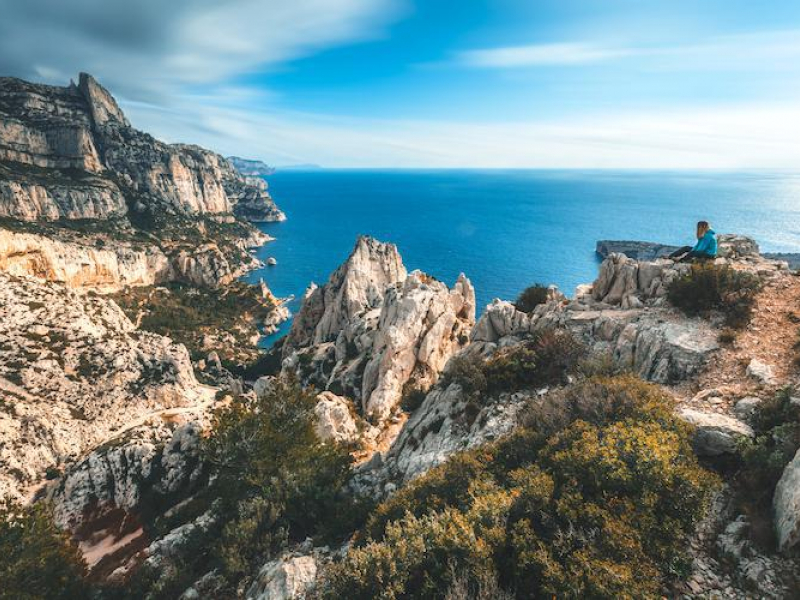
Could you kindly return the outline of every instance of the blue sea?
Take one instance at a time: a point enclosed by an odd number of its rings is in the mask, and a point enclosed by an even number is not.
[[[278,172],[267,178],[272,196],[289,217],[286,222],[260,225],[277,240],[260,249],[259,258],[275,257],[279,264],[248,274],[248,282],[263,278],[278,297],[296,297],[290,308],[294,313],[309,282],[325,283],[330,273],[347,257],[360,233],[397,244],[408,270],[420,269],[450,284],[464,271],[476,287],[479,313],[493,298],[514,299],[521,290],[535,282],[557,285],[569,295],[578,284],[593,281],[598,267],[594,242],[599,239],[636,239],[680,245],[693,243],[694,222],[707,219],[718,232],[736,232],[756,237],[764,251],[800,252],[800,172],[753,171],[733,172],[478,170],[322,170]],[[288,322],[279,333],[264,341],[268,345],[288,330]]]

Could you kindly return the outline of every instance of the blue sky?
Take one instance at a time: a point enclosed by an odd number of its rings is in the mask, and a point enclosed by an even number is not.
[[[800,167],[800,1],[471,0],[466,2],[438,0],[173,0],[169,13],[159,1],[43,0],[0,0],[5,18],[0,25],[0,70],[16,75],[63,85],[80,70],[91,71],[117,95],[135,125],[167,140],[200,143],[224,153],[259,158],[273,164],[314,163],[332,167],[482,167],[681,168]]]

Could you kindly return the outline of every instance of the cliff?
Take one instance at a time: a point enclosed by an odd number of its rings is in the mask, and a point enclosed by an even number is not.
[[[296,371],[305,382],[315,384],[318,388],[349,396],[358,403],[363,414],[376,422],[383,422],[397,410],[404,389],[417,387],[425,389],[434,383],[449,357],[466,343],[475,318],[475,297],[471,282],[462,275],[452,288],[419,271],[408,274],[396,247],[367,237],[360,237],[347,261],[332,274],[325,286],[312,288],[307,295],[283,347],[284,370]]]
[[[256,160],[246,159],[234,156],[230,156],[226,159],[243,175],[249,177],[262,177],[271,175],[275,173],[275,168],[268,165],[262,161]]]
[[[189,215],[231,213],[253,220],[273,221],[285,218],[269,196],[264,184],[245,178],[223,157],[200,147],[164,143],[132,127],[111,94],[89,75],[81,73],[78,85],[59,87],[28,83],[14,78],[0,78],[0,215],[26,220],[47,219],[106,219],[122,216],[130,212],[152,214],[163,212]]]

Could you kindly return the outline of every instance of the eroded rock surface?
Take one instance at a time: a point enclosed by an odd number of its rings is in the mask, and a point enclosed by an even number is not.
[[[787,550],[796,546],[800,540],[800,451],[798,451],[794,458],[785,468],[782,476],[775,490],[773,502],[775,517],[775,523],[779,545],[782,550]]]
[[[131,127],[111,94],[89,75],[81,73],[79,84],[62,87],[34,84],[11,78],[0,78],[0,215],[24,220],[87,219],[105,219],[123,216],[130,210],[155,214],[164,211],[184,214],[237,213],[243,218],[261,221],[283,220],[284,214],[275,206],[263,181],[245,178],[223,157],[196,146],[165,144]]]
[[[213,400],[213,390],[197,384],[186,348],[155,334],[138,331],[114,303],[99,296],[80,295],[60,285],[0,273],[0,395],[7,401],[0,403],[0,437],[4,442],[0,448],[0,495],[24,495],[30,486],[43,478],[48,468],[56,468],[126,430],[134,428],[167,409],[190,408]]]
[[[463,274],[452,288],[418,271],[408,274],[394,245],[381,243],[371,238],[361,237],[345,263],[334,272],[326,285],[310,289],[284,346],[284,369],[298,372],[303,381],[355,400],[365,415],[377,421],[386,420],[397,407],[405,386],[428,387],[434,383],[449,357],[467,343],[475,312],[474,288]]]

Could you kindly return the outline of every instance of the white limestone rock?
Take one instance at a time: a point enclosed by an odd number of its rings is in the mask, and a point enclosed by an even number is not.
[[[0,78],[0,179],[0,215],[28,220],[85,219],[109,219],[124,216],[129,210],[123,192],[136,195],[137,206],[152,213],[213,214],[236,214],[242,218],[255,221],[285,220],[285,215],[275,206],[263,180],[244,177],[223,157],[196,146],[163,143],[132,127],[109,92],[90,76],[82,73],[78,85],[59,87],[29,83],[15,78]]]
[[[213,401],[214,390],[198,384],[186,349],[159,335],[137,331],[115,303],[102,297],[78,294],[60,285],[0,273],[0,394],[9,400],[0,416],[0,496],[23,496],[29,487],[42,480],[47,469],[58,467],[104,442],[163,414],[189,411]]]
[[[743,438],[753,438],[755,434],[750,426],[735,418],[716,413],[708,413],[686,408],[678,410],[678,416],[695,427],[695,433],[693,439],[693,444],[697,453],[704,456],[717,456],[736,453],[739,440]]]
[[[317,561],[314,556],[307,555],[305,556],[288,556],[266,563],[259,572],[255,581],[247,592],[246,599],[251,600],[295,600],[301,598],[315,586],[318,568]]]
[[[781,478],[776,486],[773,499],[774,521],[778,540],[779,548],[783,551],[796,547],[800,539],[800,449],[785,468]]]
[[[755,379],[765,385],[774,385],[777,381],[775,376],[773,367],[757,359],[752,359],[749,363],[746,370],[747,375]]]
[[[332,441],[346,443],[354,441],[358,434],[358,427],[352,413],[353,409],[350,403],[347,399],[326,391],[318,395],[318,402],[315,408],[316,417],[315,430],[318,437],[323,441]]]
[[[298,372],[305,383],[314,383],[319,388],[350,397],[360,404],[364,414],[379,422],[389,418],[398,406],[404,387],[408,384],[426,388],[433,384],[450,356],[468,343],[470,330],[474,324],[475,297],[471,282],[462,274],[452,288],[418,271],[408,274],[394,245],[381,243],[371,238],[361,236],[347,261],[335,271],[325,286],[310,289],[287,337],[283,351],[284,369]]]

